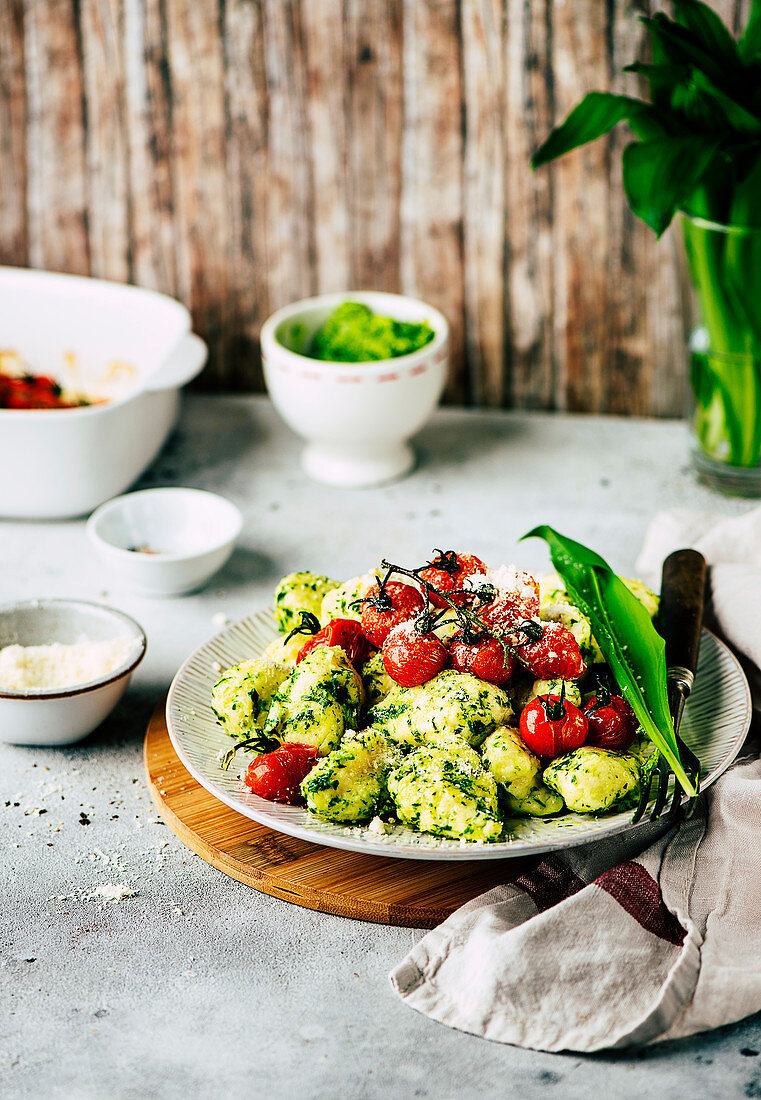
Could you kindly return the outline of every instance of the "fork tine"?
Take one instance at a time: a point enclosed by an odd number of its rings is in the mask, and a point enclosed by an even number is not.
[[[671,822],[675,821],[683,808],[685,818],[691,814],[696,800],[695,796],[690,797],[683,803],[683,791],[674,777],[674,789],[669,807],[664,817]],[[698,788],[700,772],[700,762],[696,756],[678,736],[677,743],[681,759],[688,778],[693,785]],[[664,793],[664,784],[667,790],[668,779],[659,768],[659,785],[656,803],[650,816],[650,820],[655,821],[660,815],[666,800]]]
[[[682,789],[675,776],[673,794],[667,811],[664,817],[672,824],[679,816],[682,805]]]
[[[632,824],[636,824],[643,818],[650,800],[655,769],[654,765],[648,772],[646,781],[642,783],[640,790],[639,797],[636,809],[632,818]]]
[[[698,794],[699,792],[700,768],[700,762],[697,756],[688,747],[681,738],[677,737],[677,741],[681,756],[685,765],[685,769]],[[685,805],[685,817],[689,817],[693,810],[697,799],[697,795],[689,797]]]
[[[646,781],[642,784],[638,802],[635,812],[631,820],[633,825],[638,823],[642,818],[648,805],[651,787],[652,787],[652,773],[650,773]]]
[[[662,816],[669,820],[676,820],[682,807],[686,818],[690,816],[696,801],[695,795],[682,802],[683,792],[674,776],[674,788],[667,812],[663,813],[668,797],[670,779],[673,773],[664,758],[660,757],[649,781],[643,784],[636,809],[631,819],[632,825],[637,823],[644,817],[650,797],[654,773],[658,778],[655,802],[652,811],[648,816],[650,821],[655,821]],[[700,760],[677,735],[677,743],[684,768],[690,782],[698,789],[700,774]]]
[[[649,816],[649,821],[654,821],[659,818],[663,810],[668,795],[669,777],[671,773],[668,764],[665,759],[661,757],[658,762],[657,766],[658,778],[658,784],[655,804]]]

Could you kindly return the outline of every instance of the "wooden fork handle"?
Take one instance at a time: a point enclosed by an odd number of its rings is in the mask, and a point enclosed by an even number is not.
[[[692,549],[682,549],[674,552],[665,559],[663,566],[659,626],[666,644],[666,663],[670,679],[681,682],[689,694],[697,665],[703,614],[706,571],[706,562],[702,554]]]

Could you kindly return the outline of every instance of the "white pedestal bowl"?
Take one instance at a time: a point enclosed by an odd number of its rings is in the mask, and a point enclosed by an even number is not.
[[[285,422],[308,443],[302,454],[302,466],[312,479],[340,487],[370,486],[396,479],[407,473],[414,463],[414,452],[407,440],[424,425],[441,397],[447,375],[449,328],[443,314],[417,299],[381,292],[326,294],[297,302],[274,313],[262,326],[261,341],[265,381],[273,403]],[[346,301],[365,302],[373,311],[402,321],[429,322],[435,333],[434,339],[418,352],[392,359],[357,363],[324,362],[304,354],[317,330],[337,306]]]

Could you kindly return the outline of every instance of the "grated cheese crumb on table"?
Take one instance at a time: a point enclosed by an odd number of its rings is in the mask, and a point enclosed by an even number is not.
[[[137,896],[137,892],[129,886],[125,884],[121,884],[107,883],[96,888],[87,895],[89,899],[94,900],[99,899],[117,902],[129,898]]]

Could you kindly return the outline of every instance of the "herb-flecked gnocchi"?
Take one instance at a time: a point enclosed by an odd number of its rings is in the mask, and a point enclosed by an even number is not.
[[[490,569],[473,555],[438,550],[432,559],[414,570],[383,561],[379,567],[342,583],[306,571],[285,576],[275,591],[275,618],[282,636],[261,655],[225,671],[212,690],[212,708],[227,733],[255,756],[244,776],[247,786],[266,799],[305,802],[309,811],[325,821],[379,830],[408,829],[462,842],[489,843],[508,836],[517,818],[606,812],[627,805],[638,795],[648,753],[629,705],[618,693],[587,618],[555,574],[539,582],[512,566]],[[625,582],[652,615],[658,598],[640,582]],[[272,767],[260,766],[269,751]]]

